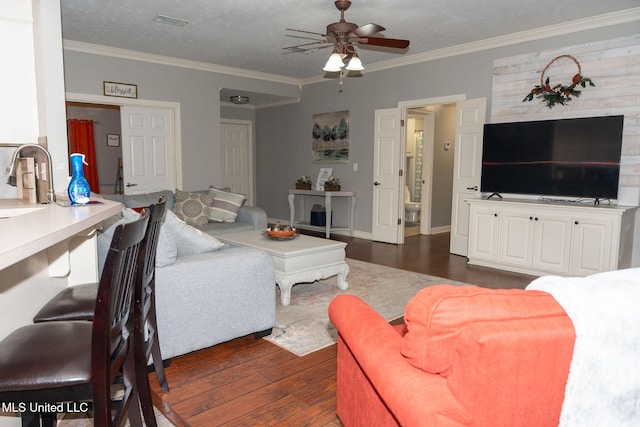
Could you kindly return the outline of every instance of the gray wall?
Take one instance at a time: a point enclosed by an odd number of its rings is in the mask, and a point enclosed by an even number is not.
[[[292,97],[299,97],[298,85],[279,83],[221,74],[198,70],[96,55],[66,50],[64,54],[66,92],[96,95],[103,95],[103,81],[112,81],[137,84],[139,99],[180,103],[181,109],[183,190],[195,190],[220,184],[221,177],[219,164],[221,107],[218,93],[222,87]]]
[[[453,187],[453,171],[455,147],[456,107],[455,104],[438,106],[435,110],[435,121],[434,144],[433,160],[432,205],[431,227],[445,227],[451,224],[451,210]],[[451,142],[451,149],[444,151],[444,144],[447,141]]]
[[[397,107],[400,101],[464,94],[467,99],[487,97],[487,112],[491,111],[491,100],[493,61],[498,58],[609,39],[638,33],[638,24],[634,22],[452,57],[376,72],[364,72],[364,77],[345,80],[342,93],[338,93],[338,81],[330,80],[304,86],[300,95],[297,86],[135,61],[65,51],[66,91],[101,95],[103,80],[138,84],[139,98],[181,103],[184,183],[184,189],[191,190],[219,183],[221,173],[218,166],[219,140],[219,119],[225,115],[221,112],[218,91],[223,87],[295,97],[300,96],[301,103],[255,110],[256,204],[263,207],[271,218],[288,219],[287,190],[293,187],[296,178],[301,175],[316,176],[321,165],[311,163],[311,118],[313,114],[345,110],[350,112],[350,156],[348,164],[332,164],[334,174],[340,178],[344,189],[357,192],[355,230],[368,234],[371,230],[374,113],[376,109]],[[358,163],[358,172],[352,171],[353,163]]]
[[[338,93],[338,81],[332,80],[304,86],[300,104],[259,110],[256,116],[256,132],[258,136],[257,189],[257,204],[265,208],[270,217],[288,219],[287,191],[299,175],[316,175],[321,165],[311,164],[311,139],[309,135],[311,116],[318,113],[345,110],[350,110],[350,159],[347,165],[333,164],[333,173],[341,179],[344,190],[357,191],[355,230],[367,233],[371,232],[372,222],[372,197],[374,110],[397,107],[399,102],[404,101],[463,94],[469,99],[487,97],[487,122],[491,108],[492,76],[494,59],[554,48],[576,45],[634,34],[638,32],[637,22],[587,31],[421,63],[387,70],[364,74],[361,78],[345,79],[342,93]],[[358,172],[353,172],[351,165],[358,162]]]

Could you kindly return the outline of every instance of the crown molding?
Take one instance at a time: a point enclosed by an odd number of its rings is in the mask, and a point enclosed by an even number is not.
[[[375,72],[465,54],[568,34],[576,32],[632,22],[640,21],[640,7],[594,16],[553,25],[473,42],[373,63],[366,66],[366,73]],[[243,69],[140,52],[68,40],[63,40],[63,46],[64,50],[153,63],[249,78],[254,79],[286,84],[293,84],[301,86],[327,81],[325,77],[321,75],[301,79],[280,75],[258,72]],[[264,105],[257,108],[266,108]]]
[[[258,109],[268,108],[281,106],[300,103],[301,99],[302,98],[298,97],[296,98],[286,99],[266,104],[257,105],[255,108]]]
[[[194,61],[135,51],[92,44],[68,40],[63,40],[63,50],[118,58],[184,68],[230,75],[279,83],[299,85],[301,80],[286,76],[259,72],[238,68],[202,62],[198,61]]]
[[[259,105],[249,104],[238,105],[227,101],[223,101],[219,104],[224,107],[236,108],[256,110],[261,109],[287,105],[291,104],[295,104],[300,102],[300,98],[286,99],[270,103],[262,104]]]

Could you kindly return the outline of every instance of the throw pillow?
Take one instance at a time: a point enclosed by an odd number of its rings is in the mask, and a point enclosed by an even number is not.
[[[211,186],[209,189],[209,194],[214,196],[213,205],[205,210],[210,220],[217,222],[235,222],[238,215],[238,211],[244,203],[246,199],[244,195],[224,191]]]
[[[121,213],[112,216],[102,221],[102,229],[98,230],[97,239],[97,246],[98,268],[99,275],[101,275],[109,248],[110,248],[112,238],[118,225],[138,219],[140,215],[129,208],[123,207]]]
[[[199,230],[189,225],[180,219],[177,215],[170,211],[167,211],[163,228],[166,227],[168,232],[175,243],[178,257],[186,256],[194,254],[217,251],[225,245],[219,241],[214,237]]]
[[[156,249],[156,256],[155,267],[162,267],[174,264],[177,258],[177,248],[175,240],[172,234],[167,230],[168,226],[165,226],[166,220],[166,213],[165,216],[165,220],[160,228],[160,232]],[[123,208],[123,217],[128,222],[138,219],[143,208]]]
[[[214,201],[214,196],[207,194],[203,194],[193,193],[176,190],[175,195],[175,201],[173,211],[181,220],[192,226],[202,226],[207,224],[209,220],[206,209],[213,205]]]
[[[102,222],[102,230],[99,230],[97,238],[97,248],[99,273],[101,275],[106,257],[115,229],[119,224],[130,222],[139,218],[140,214],[133,209],[124,207],[120,214],[114,215]],[[167,231],[167,227],[163,224],[161,228],[156,251],[156,268],[174,264],[177,257],[177,247],[172,235]]]
[[[174,264],[177,258],[177,246],[172,234],[168,231],[168,227],[166,225],[166,218],[171,211],[166,210],[164,222],[160,228],[160,234],[158,240],[156,252],[156,261],[155,263],[156,267],[163,267]]]

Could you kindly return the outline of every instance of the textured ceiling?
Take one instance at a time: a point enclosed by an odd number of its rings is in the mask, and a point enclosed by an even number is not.
[[[300,79],[322,76],[322,68],[330,53],[329,49],[287,53],[284,47],[309,42],[304,39],[289,37],[285,27],[324,33],[327,24],[339,21],[340,13],[331,0],[144,0],[127,1],[107,0],[61,0],[63,37],[67,40],[118,48],[238,68]],[[379,62],[547,26],[638,7],[638,0],[538,0],[532,1],[502,0],[352,0],[352,5],[346,12],[346,20],[361,25],[372,22],[388,28],[382,34],[391,38],[409,39],[412,43],[406,51],[398,54],[359,45],[360,56],[365,66]],[[153,22],[158,13],[191,21],[186,26],[180,27]]]

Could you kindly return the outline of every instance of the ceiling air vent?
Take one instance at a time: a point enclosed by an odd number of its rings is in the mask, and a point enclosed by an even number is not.
[[[190,21],[179,18],[172,17],[164,15],[157,15],[153,20],[153,21],[166,24],[171,25],[182,27],[189,23],[190,23]]]

